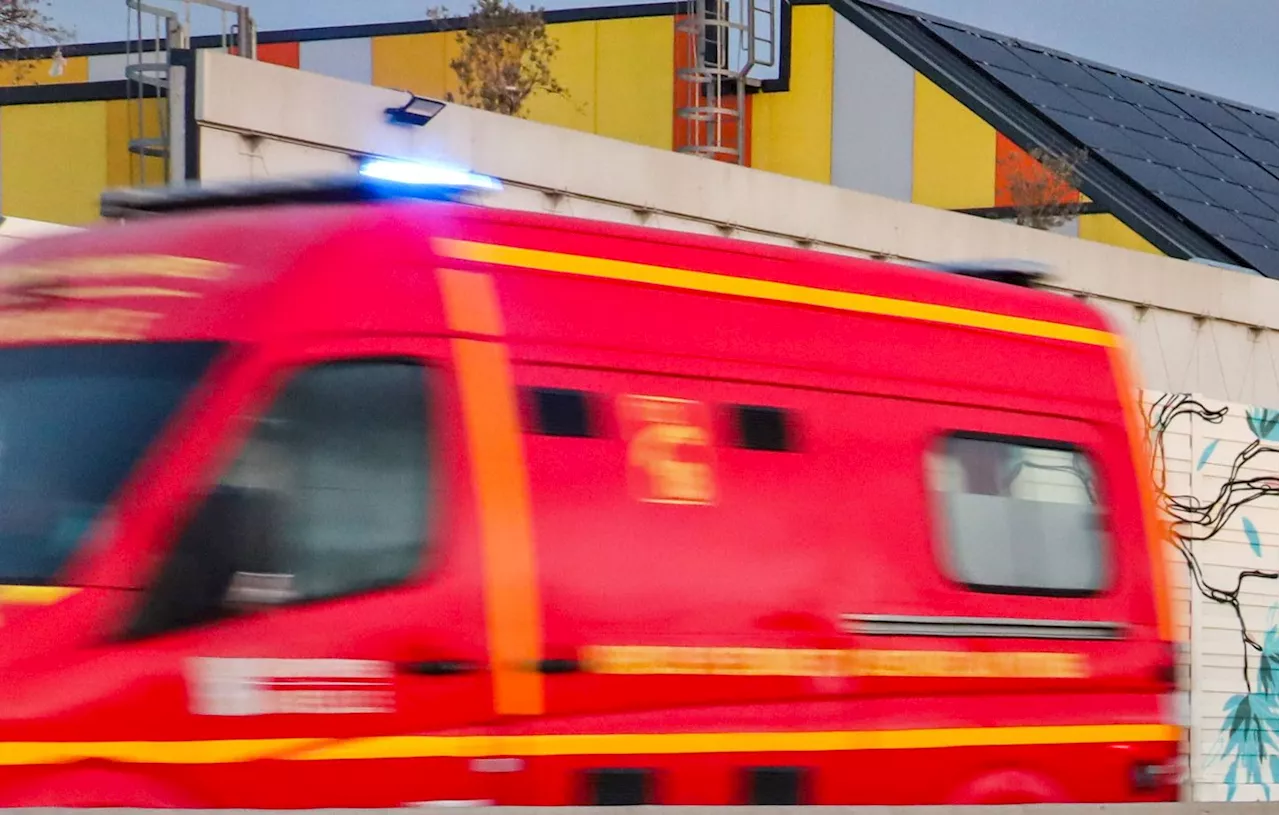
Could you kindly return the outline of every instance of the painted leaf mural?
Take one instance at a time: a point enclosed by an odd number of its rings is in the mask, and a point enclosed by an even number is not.
[[[1196,468],[1198,471],[1203,469],[1210,459],[1220,440],[1214,439],[1205,448],[1202,452],[1197,462]]]
[[[1274,562],[1248,568],[1225,565],[1234,560],[1213,544],[1221,531],[1238,522],[1254,557],[1267,556],[1264,538],[1276,533],[1277,461],[1280,412],[1267,408],[1236,406],[1211,407],[1191,394],[1163,394],[1152,403],[1147,416],[1151,439],[1151,474],[1156,485],[1158,502],[1168,518],[1170,541],[1188,571],[1194,602],[1224,605],[1238,625],[1236,649],[1221,640],[1221,629],[1192,629],[1193,648],[1209,648],[1215,659],[1229,658],[1233,649],[1240,656],[1233,660],[1240,667],[1238,691],[1207,687],[1189,689],[1206,700],[1205,717],[1192,725],[1218,728],[1217,737],[1206,738],[1192,782],[1204,785],[1203,794],[1235,800],[1271,800],[1280,786],[1280,697],[1280,650],[1277,646],[1277,606],[1271,605],[1263,623],[1258,605],[1259,596],[1274,595],[1279,576]],[[1171,490],[1165,449],[1166,433],[1176,426],[1179,436],[1206,439],[1198,454],[1181,466],[1198,473],[1211,461],[1229,470],[1225,477],[1200,480],[1201,492],[1187,496]],[[1220,439],[1250,439],[1227,461]],[[1214,639],[1212,645],[1196,646],[1196,638]],[[1228,421],[1239,425],[1217,430]],[[1218,721],[1209,711],[1222,711]]]
[[[1261,540],[1256,527],[1248,518],[1242,518],[1242,526],[1246,535],[1249,545],[1254,554],[1258,556],[1262,556]]]
[[[1246,413],[1246,420],[1250,429],[1258,440],[1274,442],[1280,441],[1280,411],[1266,408],[1255,408],[1249,409]]]

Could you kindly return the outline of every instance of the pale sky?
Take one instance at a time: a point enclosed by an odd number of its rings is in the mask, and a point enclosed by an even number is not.
[[[1177,85],[1276,111],[1280,94],[1280,4],[1275,0],[897,0],[899,5],[1010,36]],[[464,12],[470,0],[246,0],[261,30],[424,19],[429,6],[442,5],[453,12]],[[126,36],[126,6],[124,0],[46,0],[51,13],[61,23],[75,29],[77,42],[123,40]],[[215,33],[219,24],[217,13],[201,8],[192,14],[194,33]],[[548,9],[611,5],[627,0],[542,0],[539,4]],[[182,0],[148,0],[154,4],[182,9]]]

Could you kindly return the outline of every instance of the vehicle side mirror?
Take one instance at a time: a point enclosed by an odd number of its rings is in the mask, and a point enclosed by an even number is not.
[[[128,633],[132,637],[148,636],[205,623],[263,603],[260,598],[249,603],[243,592],[244,575],[263,574],[262,566],[274,551],[276,497],[270,490],[220,485],[203,502],[182,533]]]

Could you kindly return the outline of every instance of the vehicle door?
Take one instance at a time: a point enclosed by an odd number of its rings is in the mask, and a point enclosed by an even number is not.
[[[111,704],[136,740],[174,742],[151,753],[155,762],[177,766],[179,780],[198,801],[254,807],[390,806],[429,800],[482,798],[466,762],[429,735],[483,726],[492,710],[478,572],[455,393],[445,343],[414,338],[315,342],[265,354],[245,367],[246,409],[226,424],[229,429],[205,475],[192,475],[191,504],[180,515],[162,563],[121,626],[122,639],[97,662],[101,669],[132,674]]]

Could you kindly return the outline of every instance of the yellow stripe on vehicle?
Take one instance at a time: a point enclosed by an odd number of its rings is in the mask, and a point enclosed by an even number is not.
[[[51,586],[19,585],[0,585],[0,605],[10,604],[15,605],[50,605],[78,592],[79,588]]]
[[[1098,725],[979,727],[899,730],[600,734],[547,734],[479,736],[391,736],[343,740],[283,739],[168,742],[36,742],[0,743],[0,765],[49,764],[94,759],[136,763],[175,764],[240,763],[264,759],[321,761],[433,758],[783,753],[844,752],[849,751],[1175,742],[1182,736],[1179,727],[1161,724],[1112,724]]]
[[[178,741],[48,742],[18,742],[0,743],[0,766],[57,764],[91,760],[154,764],[213,764],[240,763],[263,759],[287,757],[290,752],[310,747],[322,746],[331,740],[310,738]]]
[[[969,309],[764,280],[586,256],[451,239],[438,239],[432,244],[440,255],[454,259],[594,278],[646,284],[681,290],[746,298],[989,330],[1030,337],[1059,340],[1103,347],[1112,347],[1117,339],[1110,332],[1078,326]]]

